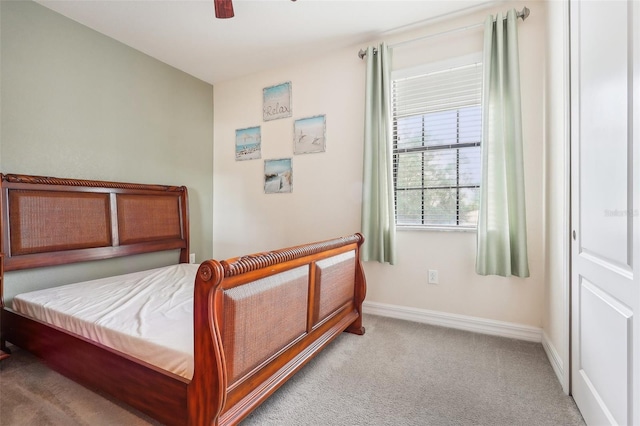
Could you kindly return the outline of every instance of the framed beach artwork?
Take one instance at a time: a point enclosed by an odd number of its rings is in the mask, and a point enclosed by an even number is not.
[[[275,159],[265,160],[264,167],[264,189],[266,194],[279,193],[291,193],[293,181],[292,174],[292,158],[282,158],[280,159]]]
[[[326,119],[324,114],[310,117],[298,119],[294,121],[294,154],[299,154],[323,152],[325,151],[326,138]]]
[[[286,82],[280,84],[268,87],[263,89],[263,120],[268,121],[291,116],[292,112],[291,101],[291,82]]]
[[[236,161],[259,159],[261,158],[261,130],[259,126],[240,129],[236,129],[235,154]]]

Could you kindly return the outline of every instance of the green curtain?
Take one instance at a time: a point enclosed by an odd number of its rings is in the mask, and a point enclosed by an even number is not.
[[[480,206],[477,231],[477,245],[476,272],[481,275],[491,275],[529,277],[527,249],[524,170],[523,165],[523,148],[516,10],[507,12],[506,20],[501,13],[494,17],[489,15],[485,22],[484,45],[482,167],[480,194]]]
[[[365,240],[361,249],[363,261],[374,261],[395,264],[395,212],[392,168],[393,164],[391,121],[391,85],[390,74],[391,52],[383,42],[377,49],[371,47],[367,48],[364,148],[362,224],[362,230]]]

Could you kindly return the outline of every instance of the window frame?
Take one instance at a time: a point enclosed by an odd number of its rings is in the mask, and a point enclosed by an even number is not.
[[[476,185],[460,185],[460,149],[476,147],[481,147],[481,141],[450,144],[443,144],[431,146],[424,146],[397,149],[397,137],[398,121],[393,107],[392,109],[392,126],[394,135],[392,140],[394,203],[397,208],[397,195],[399,191],[397,185],[397,172],[396,167],[398,154],[414,152],[423,152],[456,149],[456,185],[451,187],[433,186],[426,186],[424,180],[424,172],[422,176],[422,187],[400,189],[400,191],[421,191],[423,203],[421,211],[423,219],[425,215],[424,196],[425,191],[441,189],[456,189],[456,205],[455,209],[456,225],[429,224],[399,224],[396,210],[394,220],[398,230],[443,231],[470,232],[476,232],[478,225],[459,225],[460,213],[459,194],[461,189],[470,188],[480,188],[480,184]],[[460,56],[445,60],[413,67],[392,71],[391,78],[392,82],[398,80],[447,70],[475,64],[482,64],[482,52]],[[456,108],[456,141],[460,140],[460,108]],[[424,155],[421,160],[424,171]],[[423,117],[422,122],[423,130],[425,121]],[[483,104],[480,100],[480,109]],[[480,117],[481,123],[482,128],[482,117]],[[482,129],[480,128],[480,136]]]

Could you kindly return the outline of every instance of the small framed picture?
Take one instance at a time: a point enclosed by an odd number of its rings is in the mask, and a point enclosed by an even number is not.
[[[325,151],[326,138],[326,119],[324,114],[310,117],[298,119],[294,121],[294,154],[299,154],[323,152]]]
[[[259,126],[240,129],[236,129],[235,156],[236,161],[259,159],[261,158],[261,130]]]
[[[263,89],[263,120],[267,121],[292,116],[291,98],[291,82],[286,82],[280,84],[268,87]]]
[[[292,174],[292,158],[282,158],[280,159],[273,159],[265,160],[264,167],[264,189],[266,194],[279,193],[291,193],[293,181]]]

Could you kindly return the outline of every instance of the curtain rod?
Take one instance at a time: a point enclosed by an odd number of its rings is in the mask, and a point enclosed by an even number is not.
[[[402,45],[424,40],[427,39],[464,31],[482,26],[485,23],[480,23],[468,26],[445,31],[424,36],[404,41],[389,45],[389,47],[396,47]],[[516,18],[522,18],[523,22],[530,14],[530,9],[525,6],[522,10],[516,13]],[[366,55],[366,49],[360,49],[358,55],[362,60]],[[375,53],[377,49],[374,49],[374,53]]]

